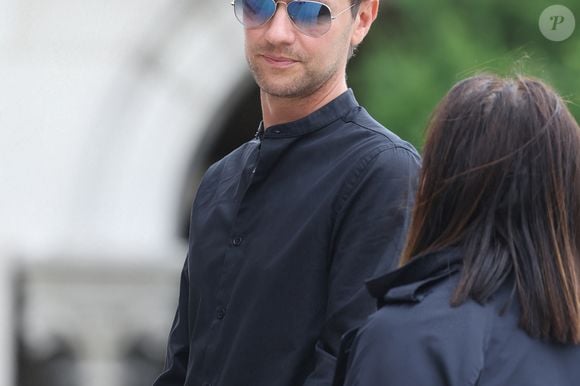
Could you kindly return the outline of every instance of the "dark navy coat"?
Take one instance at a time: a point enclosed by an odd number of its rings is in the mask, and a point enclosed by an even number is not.
[[[502,316],[500,312],[510,298],[513,285],[507,282],[484,306],[471,300],[458,307],[450,307],[450,298],[457,284],[461,267],[461,253],[457,250],[449,250],[416,259],[401,269],[368,282],[368,289],[378,300],[380,308],[360,329],[350,332],[344,338],[334,385],[359,386],[580,386],[580,346],[545,343],[532,338],[518,327],[519,311],[516,296]]]

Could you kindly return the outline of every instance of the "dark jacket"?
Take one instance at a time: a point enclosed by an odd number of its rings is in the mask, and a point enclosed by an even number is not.
[[[516,297],[510,302],[514,281],[508,281],[484,306],[471,300],[453,309],[450,305],[450,298],[457,284],[461,267],[461,251],[448,250],[418,258],[398,270],[368,282],[368,287],[373,296],[377,298],[380,308],[360,329],[351,332],[345,336],[334,385],[359,386],[550,386],[580,386],[580,346],[568,346],[543,342],[532,338],[518,327],[519,311]]]
[[[364,289],[364,280],[377,273],[392,268],[400,251],[414,193],[420,159],[414,149],[375,121],[357,104],[350,90],[322,108],[301,120],[259,131],[257,136],[209,168],[199,187],[192,211],[188,254],[181,279],[179,305],[169,338],[166,366],[155,386],[270,386],[331,385],[341,335],[359,324],[375,309],[374,301]]]

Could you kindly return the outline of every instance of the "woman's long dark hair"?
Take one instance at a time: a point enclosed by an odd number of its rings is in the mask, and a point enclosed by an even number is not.
[[[401,263],[406,263],[413,257],[451,246],[459,246],[463,249],[464,261],[460,281],[451,300],[452,305],[459,305],[469,297],[483,303],[511,276],[515,279],[515,290],[521,306],[520,326],[533,337],[563,343],[580,343],[580,129],[561,98],[549,87],[539,80],[521,76],[505,79],[492,75],[479,75],[460,82],[453,87],[437,108],[428,127],[421,175],[413,217]]]

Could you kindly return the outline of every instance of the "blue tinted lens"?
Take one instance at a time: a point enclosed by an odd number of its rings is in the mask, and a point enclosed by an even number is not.
[[[324,4],[311,1],[290,1],[287,6],[288,15],[296,26],[299,29],[306,34],[315,37],[321,36],[329,30],[331,23],[331,10]]]
[[[236,17],[243,25],[250,28],[262,25],[268,21],[274,14],[276,10],[276,3],[271,0],[235,0],[234,5],[234,9]]]

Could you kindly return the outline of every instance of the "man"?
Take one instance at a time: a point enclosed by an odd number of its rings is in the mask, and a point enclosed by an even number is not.
[[[178,308],[170,334],[165,368],[154,386],[275,386],[330,385],[341,335],[364,320],[376,307],[364,288],[364,279],[390,269],[398,258],[413,196],[419,158],[413,148],[377,123],[357,103],[346,84],[346,64],[353,50],[363,39],[377,16],[378,0],[330,0],[322,2],[255,0],[235,0],[235,14],[245,26],[245,51],[250,68],[260,88],[263,119],[256,137],[210,167],[200,184],[192,210],[188,256],[182,273]]]

